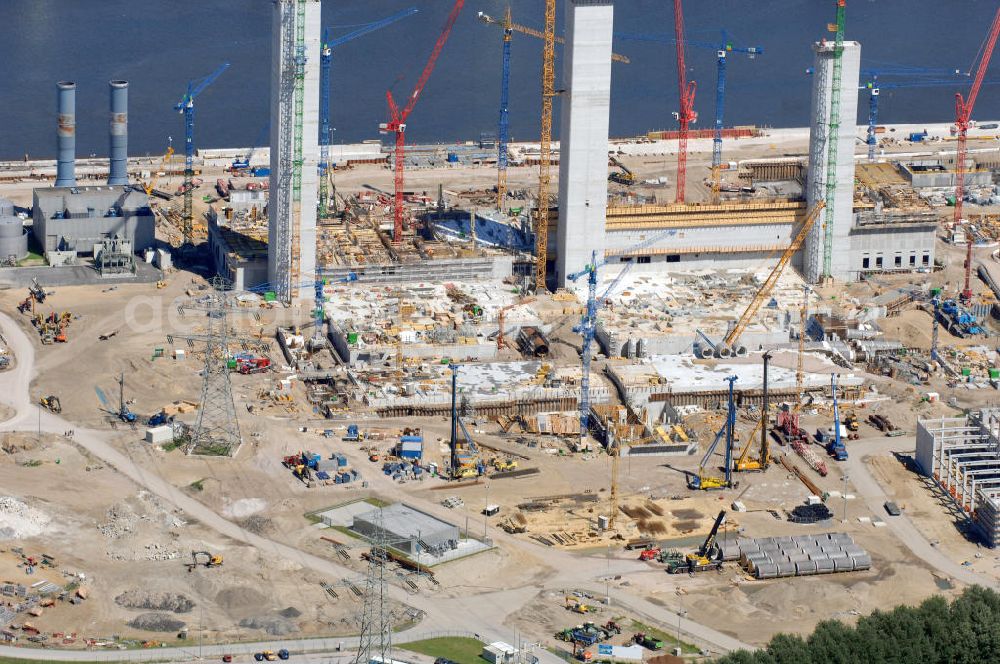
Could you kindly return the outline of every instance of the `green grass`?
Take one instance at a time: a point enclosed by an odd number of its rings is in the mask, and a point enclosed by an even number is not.
[[[379,498],[370,497],[363,500],[377,508],[382,508],[390,506],[392,503],[378,499]]]
[[[350,537],[356,539],[365,540],[362,536],[345,526],[331,526],[332,529],[337,531]]]
[[[163,452],[167,453],[179,448],[184,444],[184,441],[178,439],[162,445],[161,448]]]
[[[38,660],[4,657],[0,656],[0,664],[37,664],[41,661],[43,661],[47,664],[79,664],[79,662],[75,663],[67,661],[53,660]]]
[[[452,660],[460,664],[484,664],[485,660],[480,657],[484,644],[477,639],[465,637],[442,637],[400,644],[400,648],[437,658],[442,657]]]
[[[700,650],[696,646],[682,641],[678,641],[676,637],[664,631],[645,624],[638,621],[632,620],[628,632],[642,632],[664,642],[664,651],[669,651],[676,646],[680,646],[682,650],[682,654],[699,654]]]
[[[19,266],[44,265],[46,262],[44,256],[31,249],[29,249],[27,256],[16,263]]]
[[[200,479],[190,484],[189,488],[194,491],[200,492],[204,490],[204,479]]]

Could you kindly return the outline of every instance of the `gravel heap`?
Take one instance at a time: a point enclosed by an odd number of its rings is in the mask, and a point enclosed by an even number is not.
[[[51,518],[40,510],[31,507],[15,497],[9,496],[0,496],[0,540],[13,539],[22,539],[34,537],[44,534],[48,529]]]
[[[175,613],[189,613],[195,605],[192,600],[181,594],[169,592],[153,592],[137,588],[133,588],[124,592],[115,598],[115,602],[120,606],[133,609],[143,609],[161,611],[167,611]]]

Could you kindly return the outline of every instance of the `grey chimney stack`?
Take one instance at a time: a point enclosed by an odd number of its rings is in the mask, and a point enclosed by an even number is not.
[[[62,81],[57,84],[58,94],[58,116],[57,137],[58,149],[56,187],[72,187],[76,185],[75,172],[75,132],[76,128],[75,113],[75,101],[76,83],[68,81]]]
[[[110,90],[110,132],[109,136],[110,144],[109,153],[110,157],[108,185],[128,185],[127,163],[128,105],[128,81],[114,80],[109,82]]]

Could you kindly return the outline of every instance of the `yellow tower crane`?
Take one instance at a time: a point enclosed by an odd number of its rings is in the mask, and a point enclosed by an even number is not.
[[[548,230],[550,174],[553,99],[555,95],[555,83],[554,60],[556,0],[546,0],[543,55],[542,102],[538,197],[537,198],[536,243],[536,259],[535,290],[540,293],[546,291],[546,273]]]
[[[808,213],[791,243],[784,251],[776,264],[739,319],[722,342],[722,346],[731,349],[735,349],[736,344],[750,322],[773,289],[784,269],[794,255],[801,247],[822,210],[825,206],[824,201],[817,201]]]

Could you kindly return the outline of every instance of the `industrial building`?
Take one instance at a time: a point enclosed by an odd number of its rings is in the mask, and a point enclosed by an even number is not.
[[[563,55],[563,92],[561,98],[560,153],[559,170],[559,222],[557,234],[556,284],[566,286],[569,282],[568,275],[578,271],[591,262],[593,251],[601,255],[605,248],[604,234],[608,187],[607,182],[608,140],[610,109],[612,37],[614,10],[612,0],[565,0],[565,22],[566,44]]]
[[[386,507],[374,509],[354,516],[351,529],[361,535],[370,538],[377,536],[380,529],[378,523],[381,518],[382,537],[386,538],[388,546],[410,556],[422,555],[441,556],[458,547],[461,532],[458,527],[400,502]]]
[[[78,255],[95,254],[95,247],[108,239],[119,238],[130,242],[134,252],[154,247],[154,217],[145,191],[127,186],[77,186],[35,189],[33,196],[33,236],[39,247],[47,254],[51,252],[74,252]]]
[[[272,199],[268,209],[268,281],[280,300],[289,301],[312,296],[312,288],[304,285],[312,283],[316,277],[316,232],[318,185],[318,135],[321,11],[321,0],[305,0],[304,4],[292,0],[278,0],[274,3],[272,32],[270,191]],[[302,4],[302,14],[298,10],[298,4]]]
[[[262,222],[266,217],[266,209],[268,201],[268,192],[260,190],[232,189],[229,193],[229,202],[221,210],[214,205],[210,206],[207,213],[209,250],[214,260],[216,271],[232,283],[235,290],[246,290],[268,283],[268,245],[267,228]]]
[[[77,186],[75,163],[76,144],[75,111],[76,83],[64,81],[57,84],[58,119],[57,130],[58,161],[55,186],[51,188],[37,188],[33,190],[32,236],[50,264],[72,262],[76,255],[93,255],[100,265],[110,268],[109,257],[123,269],[133,253],[154,248],[154,217],[146,193],[140,188],[129,185],[127,169],[128,85],[126,81],[114,80],[109,82],[110,116],[109,139],[109,172],[108,185]],[[15,226],[8,221],[6,225],[13,241]]]
[[[610,34],[612,3],[570,3],[565,26],[571,42],[580,33],[582,58],[593,58],[598,44],[602,47],[601,65],[584,67],[581,73],[567,65],[567,91],[564,95],[560,157],[560,210],[550,215],[550,245],[554,250],[558,285],[565,285],[567,275],[589,263],[594,249],[611,263],[633,263],[633,272],[677,273],[703,269],[747,269],[787,248],[795,231],[813,205],[826,200],[827,156],[834,46],[831,42],[816,43],[808,167],[761,172],[762,177],[799,178],[806,172],[805,200],[773,198],[672,205],[609,206],[604,210],[607,188],[607,167],[596,146],[608,152],[606,95],[610,93],[610,35],[586,17],[601,13]],[[920,199],[900,201],[877,186],[857,189],[854,151],[861,47],[856,41],[843,43],[836,177],[830,251],[825,251],[826,210],[820,215],[795,261],[809,283],[816,283],[826,270],[825,259],[829,253],[831,277],[851,282],[870,272],[919,270],[933,266],[936,214]],[[573,97],[574,81],[581,94]]]
[[[916,462],[924,475],[933,479],[961,511],[969,516],[976,530],[988,547],[995,548],[1000,544],[1000,409],[985,408],[977,412],[970,412],[968,416],[919,420],[916,441]]]

